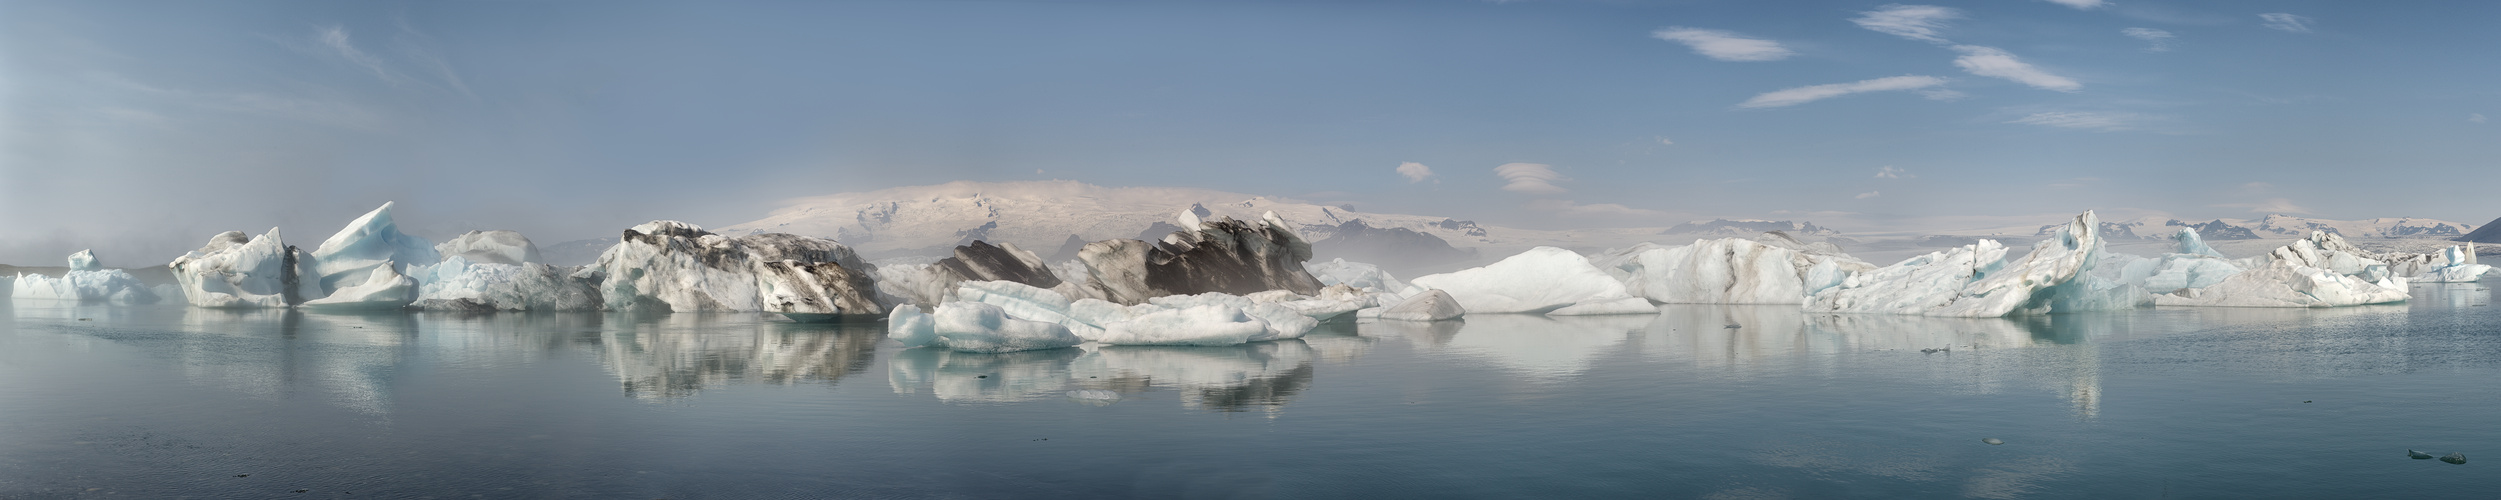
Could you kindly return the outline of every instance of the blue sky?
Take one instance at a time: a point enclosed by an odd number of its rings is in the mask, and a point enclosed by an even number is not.
[[[1877,2],[634,2],[55,2],[0,0],[0,263],[48,263],[79,247],[140,261],[167,260],[221,230],[283,227],[310,243],[381,201],[398,200],[408,229],[435,237],[470,228],[516,228],[544,242],[593,237],[658,217],[720,225],[754,219],[788,197],[960,180],[1072,179],[1096,184],[1205,187],[1534,227],[1662,225],[1704,217],[1799,218],[1856,232],[1978,225],[2089,209],[2210,219],[2292,211],[2325,218],[2412,216],[2481,223],[2501,213],[2491,196],[2501,114],[2501,30],[2488,29],[2501,6],[2482,2],[2395,2],[1998,0],[1896,4]]]

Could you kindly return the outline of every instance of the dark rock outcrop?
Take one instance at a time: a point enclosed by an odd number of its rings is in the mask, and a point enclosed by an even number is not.
[[[2501,217],[2454,239],[2456,241],[2482,243],[2501,243]]]

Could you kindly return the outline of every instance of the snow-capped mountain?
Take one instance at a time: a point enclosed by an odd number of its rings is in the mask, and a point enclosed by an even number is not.
[[[1810,222],[1745,219],[1736,220],[1716,219],[1709,221],[1694,221],[1673,226],[1659,233],[1665,235],[1682,235],[1736,237],[1748,238],[1769,231],[1780,231],[1796,236],[1832,236],[1840,234],[1832,229],[1817,226]]]
[[[1274,211],[1321,247],[1342,228],[1402,229],[1436,237],[1457,248],[1511,249],[1542,245],[1582,248],[1649,241],[1659,228],[1567,230],[1532,230],[1497,227],[1445,217],[1368,213],[1344,205],[1332,206],[1261,196],[1204,189],[1161,187],[1106,187],[1071,181],[979,182],[961,181],[937,185],[901,187],[797,199],[759,220],[722,227],[722,235],[780,232],[834,238],[870,256],[937,255],[972,239],[1011,243],[1043,253],[1061,247],[1073,236],[1084,241],[1139,237],[1159,224],[1169,225],[1186,208],[1203,218],[1228,217],[1256,221],[1263,212]]]
[[[2162,239],[2184,227],[2195,229],[2203,239],[2213,240],[2274,239],[2307,237],[2312,231],[2325,231],[2353,239],[2380,239],[2457,238],[2469,232],[2476,226],[2441,220],[2417,218],[2379,218],[2356,220],[2331,220],[2272,214],[2259,219],[2219,219],[2201,222],[2159,217],[2148,217],[2130,220],[2102,222],[2102,236],[2114,239]],[[2039,235],[2046,235],[2057,226],[2043,226]]]

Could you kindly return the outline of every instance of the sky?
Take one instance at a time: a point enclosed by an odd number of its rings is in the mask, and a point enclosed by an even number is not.
[[[2409,2],[1986,0],[1897,4],[1865,1],[896,2],[170,2],[0,0],[0,263],[55,265],[68,252],[93,247],[108,261],[165,262],[221,231],[285,228],[291,242],[311,246],[357,215],[392,200],[404,230],[437,240],[470,229],[516,229],[543,243],[599,237],[654,218],[720,226],[756,219],[789,198],[961,180],[1074,180],[1109,186],[1188,186],[1351,205],[1368,212],[1442,215],[1516,227],[1642,227],[1718,217],[1800,219],[1850,232],[1951,229],[2033,220],[2050,225],[2079,210],[2208,220],[2282,213],[2325,218],[2428,217],[2480,225],[2501,213],[2488,188],[2500,180],[2501,72],[2495,2]]]

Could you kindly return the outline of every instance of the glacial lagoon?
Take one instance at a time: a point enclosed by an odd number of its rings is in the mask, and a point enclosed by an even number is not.
[[[1563,497],[1832,498],[2392,497],[2489,491],[2501,459],[2501,321],[2486,283],[2417,285],[2408,304],[2320,309],[2159,308],[2007,319],[1810,314],[1782,306],[1666,306],[1660,315],[1561,318],[1475,314],[1458,323],[1336,322],[1300,339],[1224,347],[1122,346],[990,354],[903,348],[884,338],[884,324],[797,324],[760,314],[341,314],[0,302],[0,498],[581,498],[1052,497],[1096,498]],[[2407,459],[2407,449],[2470,457],[2466,465]]]

